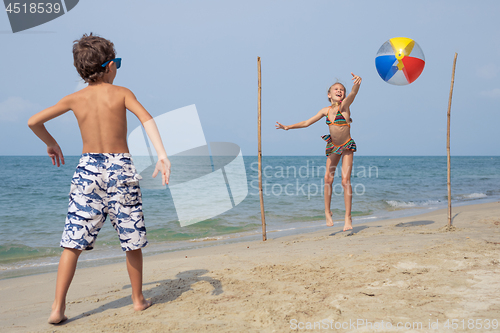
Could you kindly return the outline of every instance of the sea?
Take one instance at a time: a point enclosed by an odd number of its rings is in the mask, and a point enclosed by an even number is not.
[[[70,183],[80,156],[65,156],[65,165],[59,167],[53,166],[48,156],[0,156],[0,279],[10,278],[56,271],[61,250],[59,246],[68,206]],[[355,156],[351,179],[353,188],[353,224],[370,223],[380,220],[414,215],[447,207],[447,158],[443,156]],[[168,252],[253,240],[262,240],[262,227],[258,180],[257,156],[243,156],[247,179],[248,195],[241,203],[219,215],[191,225],[181,227],[169,189],[142,189],[143,205],[149,244],[143,251],[145,256]],[[262,164],[263,171],[263,194],[267,237],[274,239],[293,234],[299,234],[325,229],[323,187],[326,157],[322,156],[264,156]],[[451,198],[453,206],[500,201],[500,156],[452,156],[451,161]],[[88,267],[125,261],[116,232],[108,219],[100,232],[93,250],[81,253],[78,267]],[[345,209],[339,167],[333,186],[332,205],[333,219],[337,228],[343,225]],[[199,209],[197,194],[192,194],[192,209]]]

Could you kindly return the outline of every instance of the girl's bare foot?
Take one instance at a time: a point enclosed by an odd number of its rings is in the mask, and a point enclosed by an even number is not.
[[[343,231],[351,230],[353,229],[352,226],[352,220],[351,216],[346,216],[345,218],[345,222],[344,226]]]
[[[133,296],[132,298],[134,305],[134,310],[137,311],[142,311],[148,308],[152,305],[152,301],[144,299],[144,297],[140,297],[143,299],[136,301],[134,301]]]
[[[326,225],[330,227],[334,225],[332,217],[332,213],[333,212],[329,211],[329,215],[326,211],[325,213],[326,219]]]
[[[59,308],[54,304],[52,307],[52,311],[49,317],[48,322],[50,324],[58,324],[63,322],[69,318],[64,314],[65,308],[66,307]]]

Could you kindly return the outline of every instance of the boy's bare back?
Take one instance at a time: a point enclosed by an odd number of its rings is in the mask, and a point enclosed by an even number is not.
[[[45,130],[43,123],[72,110],[77,119],[79,125],[83,143],[82,153],[129,153],[126,139],[127,133],[127,125],[126,110],[130,110],[143,124],[153,118],[139,102],[131,91],[125,87],[116,86],[111,83],[117,70],[112,68],[104,77],[105,82],[90,83],[88,87],[65,97],[56,104],[31,117],[29,123],[33,130],[39,129],[35,132],[49,147],[52,141],[55,146],[55,141]]]
[[[126,139],[127,129],[126,108],[125,104],[126,96],[131,93],[128,89],[110,84],[102,83],[101,84],[91,85],[77,92],[66,97],[64,102],[69,104],[70,109],[74,112],[80,128],[83,144],[83,148],[82,153],[129,153]]]

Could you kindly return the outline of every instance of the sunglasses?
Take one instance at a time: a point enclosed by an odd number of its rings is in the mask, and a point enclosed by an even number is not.
[[[106,62],[103,65],[102,63],[102,67],[104,67],[109,63],[112,61],[115,62],[117,70],[118,69],[121,67],[121,62],[122,58],[116,58],[111,60],[110,60]]]

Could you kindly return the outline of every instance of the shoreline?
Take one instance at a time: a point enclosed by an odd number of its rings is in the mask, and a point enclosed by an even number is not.
[[[446,209],[435,210],[423,214],[353,225],[353,232],[343,232],[339,226],[307,233],[284,236],[266,241],[247,241],[153,255],[144,258],[144,294],[155,303],[151,308],[139,313],[133,313],[130,298],[130,284],[124,263],[78,269],[68,295],[67,315],[71,318],[63,325],[53,326],[46,324],[53,297],[56,273],[50,273],[0,280],[3,301],[0,307],[0,329],[15,332],[35,331],[44,332],[76,332],[85,329],[118,332],[128,329],[150,332],[171,330],[218,332],[222,330],[285,332],[292,330],[293,321],[338,323],[361,318],[373,321],[419,321],[425,324],[438,320],[442,324],[448,319],[499,319],[500,301],[497,296],[500,291],[498,251],[500,247],[500,201],[488,203],[453,207],[453,228],[448,231]],[[357,327],[357,331],[368,332],[372,330]]]
[[[158,244],[150,243],[143,251],[143,256],[147,257],[187,250],[194,250],[236,243],[261,240],[261,228],[254,231],[249,231],[241,233],[228,234],[178,241],[165,241]],[[28,260],[12,263],[23,267],[18,269],[6,270],[0,275],[0,280],[24,277],[56,272],[60,255]],[[365,216],[353,217],[353,227],[367,223],[375,223],[379,221],[411,217],[446,208],[444,203],[428,207],[422,206],[397,208],[378,216]],[[79,268],[99,267],[117,263],[123,261],[124,255],[119,249],[119,245],[109,246],[105,249],[101,248],[83,252],[79,261]],[[323,220],[313,221],[288,223],[277,226],[275,230],[267,230],[268,237],[277,238],[315,232],[321,230],[327,230]],[[496,202],[498,198],[487,197],[467,200],[453,203],[453,207],[457,207]],[[343,220],[334,220],[334,228],[343,226]]]
[[[74,171],[73,167],[56,168],[35,157],[29,158],[2,158],[6,179],[15,192],[4,194],[6,209],[1,216],[0,279],[9,278],[56,271],[61,250],[58,246],[67,209],[68,180]],[[358,173],[353,174],[353,186],[359,190],[353,198],[353,223],[356,224],[423,213],[446,206],[444,163],[432,158],[400,158],[372,157],[358,160]],[[146,256],[162,252],[177,251],[181,249],[215,246],[226,243],[260,239],[261,229],[258,194],[255,190],[256,168],[253,164],[254,158],[245,159],[249,192],[247,198],[237,206],[223,214],[187,228],[181,228],[178,223],[175,206],[168,193],[144,189],[145,202],[143,206],[150,245],[143,250]],[[320,188],[322,176],[316,173],[324,163],[324,157],[306,158],[270,158],[266,167],[269,195],[265,200],[267,228],[270,237],[276,238],[285,235],[325,229],[323,198]],[[455,162],[453,206],[500,200],[500,179],[497,171],[500,159],[491,157],[484,158],[466,157]],[[114,229],[107,222],[100,233],[94,250],[84,252],[80,258],[81,268],[120,262],[123,255],[119,249],[119,242]],[[343,223],[343,197],[338,180],[332,204],[333,219]],[[40,182],[23,167],[34,161],[41,165],[40,173],[46,181]],[[30,211],[23,210],[22,202],[30,202]]]

